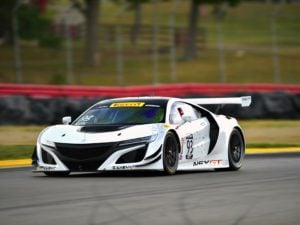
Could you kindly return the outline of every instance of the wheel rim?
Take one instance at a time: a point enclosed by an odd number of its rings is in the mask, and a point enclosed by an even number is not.
[[[176,145],[171,137],[168,137],[166,141],[165,150],[165,158],[168,165],[168,166],[173,167],[176,165]]]
[[[237,163],[241,160],[243,147],[243,144],[241,140],[237,134],[233,134],[231,138],[230,144],[230,148],[232,159],[235,163]]]

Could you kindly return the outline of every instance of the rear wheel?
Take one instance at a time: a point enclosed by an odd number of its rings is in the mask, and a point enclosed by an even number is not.
[[[68,171],[65,171],[61,172],[44,172],[45,175],[52,177],[64,177],[69,175],[71,173]]]
[[[242,134],[241,133],[238,129],[234,128],[231,134],[228,147],[228,151],[229,167],[230,170],[239,170],[242,165],[245,154],[245,146]]]
[[[179,145],[177,140],[175,136],[172,132],[168,132],[165,138],[163,149],[163,162],[164,170],[167,175],[171,175],[175,174],[178,166],[178,159]]]

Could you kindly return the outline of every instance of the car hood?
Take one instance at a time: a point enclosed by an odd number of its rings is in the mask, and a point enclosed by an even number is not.
[[[118,142],[138,138],[149,136],[153,135],[158,133],[160,125],[158,124],[148,124],[144,125],[138,125],[106,126],[99,126],[87,127],[68,125],[60,125],[52,126],[43,131],[40,136],[40,143],[52,145],[49,143],[65,143],[80,144],[99,143]]]

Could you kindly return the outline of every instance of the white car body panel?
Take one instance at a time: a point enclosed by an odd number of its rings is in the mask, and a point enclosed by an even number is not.
[[[69,171],[68,166],[60,158],[56,153],[55,149],[56,143],[78,145],[82,146],[85,145],[115,143],[122,143],[129,140],[140,139],[147,137],[151,137],[149,143],[138,143],[133,146],[124,147],[120,144],[118,146],[121,150],[116,151],[111,154],[101,164],[96,171],[127,170],[164,170],[162,158],[163,158],[162,148],[164,147],[164,140],[168,132],[174,132],[178,138],[180,147],[180,151],[178,155],[178,164],[177,171],[196,170],[203,170],[218,168],[225,168],[229,167],[228,152],[228,146],[231,133],[234,128],[241,129],[236,119],[226,117],[222,115],[216,115],[197,105],[200,103],[207,104],[211,103],[208,99],[188,99],[148,97],[142,98],[121,98],[120,101],[124,101],[134,99],[139,101],[143,101],[161,99],[165,99],[167,103],[165,111],[166,117],[163,123],[146,124],[130,126],[120,130],[105,132],[81,132],[81,126],[69,125],[57,125],[47,128],[41,132],[36,145],[36,155],[37,159],[35,172],[48,172]],[[210,115],[210,119],[204,116],[192,121],[181,124],[172,124],[169,117],[172,105],[177,102],[182,102],[190,105]],[[124,154],[146,147],[146,152],[142,160],[138,162],[128,163],[116,163]],[[252,100],[247,96],[240,98],[212,98],[211,102],[216,103],[235,104],[240,104],[243,106],[249,106]],[[214,147],[210,150],[211,136],[211,124],[212,122],[217,124],[219,128]],[[42,151],[49,153],[55,162],[50,164],[43,161]]]

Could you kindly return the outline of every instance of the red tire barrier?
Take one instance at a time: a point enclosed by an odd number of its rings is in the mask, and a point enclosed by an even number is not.
[[[242,85],[234,84],[179,84],[148,86],[116,87],[74,86],[30,85],[0,84],[0,125],[5,124],[53,124],[60,123],[61,117],[69,115],[75,118],[83,112],[87,108],[102,99],[112,97],[152,95],[163,96],[192,97],[215,96],[234,96],[251,95],[253,100],[251,106],[246,108],[233,105],[225,105],[218,113],[228,115],[242,119],[264,118],[273,119],[300,119],[300,85],[246,84]],[[210,106],[211,111],[216,111],[216,106]]]
[[[34,85],[28,84],[24,85],[12,84],[0,84],[0,96],[15,95],[21,95],[36,98],[43,98],[62,97],[77,98],[112,97],[135,96],[143,96],[147,95],[154,96],[188,96],[195,95],[218,96],[229,95],[233,93],[268,93],[272,92],[283,91],[295,94],[300,94],[300,85],[280,84],[209,84],[187,83],[185,84],[173,84],[157,85],[139,86],[119,87],[87,86],[65,85]]]

